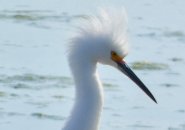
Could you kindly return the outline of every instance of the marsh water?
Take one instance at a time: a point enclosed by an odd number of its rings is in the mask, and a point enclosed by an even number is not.
[[[135,73],[139,76],[152,92],[158,101],[158,104],[153,103],[136,85],[125,76],[115,69],[108,66],[99,65],[98,70],[104,86],[105,96],[105,102],[102,115],[100,130],[185,130],[185,68],[184,70],[185,62],[185,4],[184,0],[142,0],[138,1],[130,0],[120,0],[116,1],[106,0],[101,1],[97,0],[92,1],[88,0],[29,0],[0,0],[0,130],[60,130],[64,124],[69,114],[75,99],[74,94],[74,84],[67,61],[66,54],[66,47],[74,27],[78,20],[89,14],[95,14],[98,7],[116,7],[124,6],[127,11],[129,22],[129,41],[131,45],[129,54],[126,59],[127,63],[132,67]]]

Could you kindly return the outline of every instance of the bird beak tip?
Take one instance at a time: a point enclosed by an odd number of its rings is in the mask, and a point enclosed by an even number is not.
[[[149,96],[156,104],[158,104],[156,100],[152,94],[148,89],[143,83],[135,74],[126,63],[127,62],[124,61],[120,62],[116,62],[118,66],[119,71],[120,70],[134,82]]]

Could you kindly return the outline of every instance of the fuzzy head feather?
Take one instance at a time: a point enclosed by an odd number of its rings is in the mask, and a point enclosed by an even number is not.
[[[128,51],[127,29],[127,19],[126,15],[125,10],[109,10],[101,9],[99,15],[97,16],[88,16],[78,28],[77,34],[72,38],[72,41],[70,45],[69,51],[69,59],[73,58],[74,59],[79,59],[79,58],[93,61],[98,62],[105,64],[111,64],[111,51],[113,51],[120,55],[118,56],[124,57],[127,55]]]

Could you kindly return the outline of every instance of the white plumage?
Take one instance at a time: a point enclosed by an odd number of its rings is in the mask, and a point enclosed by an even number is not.
[[[137,78],[126,64],[123,59],[127,55],[128,51],[127,30],[127,19],[124,10],[101,10],[98,16],[90,16],[79,26],[76,34],[71,40],[69,47],[69,51],[68,58],[70,67],[75,81],[76,89],[75,104],[71,114],[63,130],[98,130],[103,103],[103,88],[99,79],[97,71],[96,72],[97,63],[100,63],[112,66],[119,69],[129,77],[137,84],[155,101],[155,100],[151,94],[141,81]]]
[[[71,55],[75,55],[79,56],[81,54],[86,54],[86,56],[90,56],[90,51],[93,51],[92,56],[96,54],[98,55],[97,57],[99,62],[100,62],[99,56],[104,56],[109,56],[111,50],[115,51],[120,55],[124,57],[128,52],[127,30],[127,19],[126,14],[124,9],[118,10],[114,9],[110,10],[101,9],[98,16],[91,16],[85,17],[88,19],[83,20],[81,24],[78,28],[76,32],[76,34],[71,40],[72,42],[70,43],[69,50],[69,58],[70,56]],[[109,58],[102,57],[104,59],[102,60],[109,59]],[[105,55],[101,55],[103,54],[101,53],[105,53]],[[71,62],[71,58],[70,58],[69,62]],[[74,56],[71,56],[72,57],[74,58]],[[94,53],[95,50],[96,53]],[[98,53],[99,52],[100,54],[97,54]]]

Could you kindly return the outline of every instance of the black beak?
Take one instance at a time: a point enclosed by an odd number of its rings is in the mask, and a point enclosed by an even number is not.
[[[124,61],[120,62],[115,62],[118,64],[118,68],[125,74],[134,82],[149,96],[156,104],[157,102],[153,95],[152,94],[148,89],[143,83],[135,74],[130,68]]]

